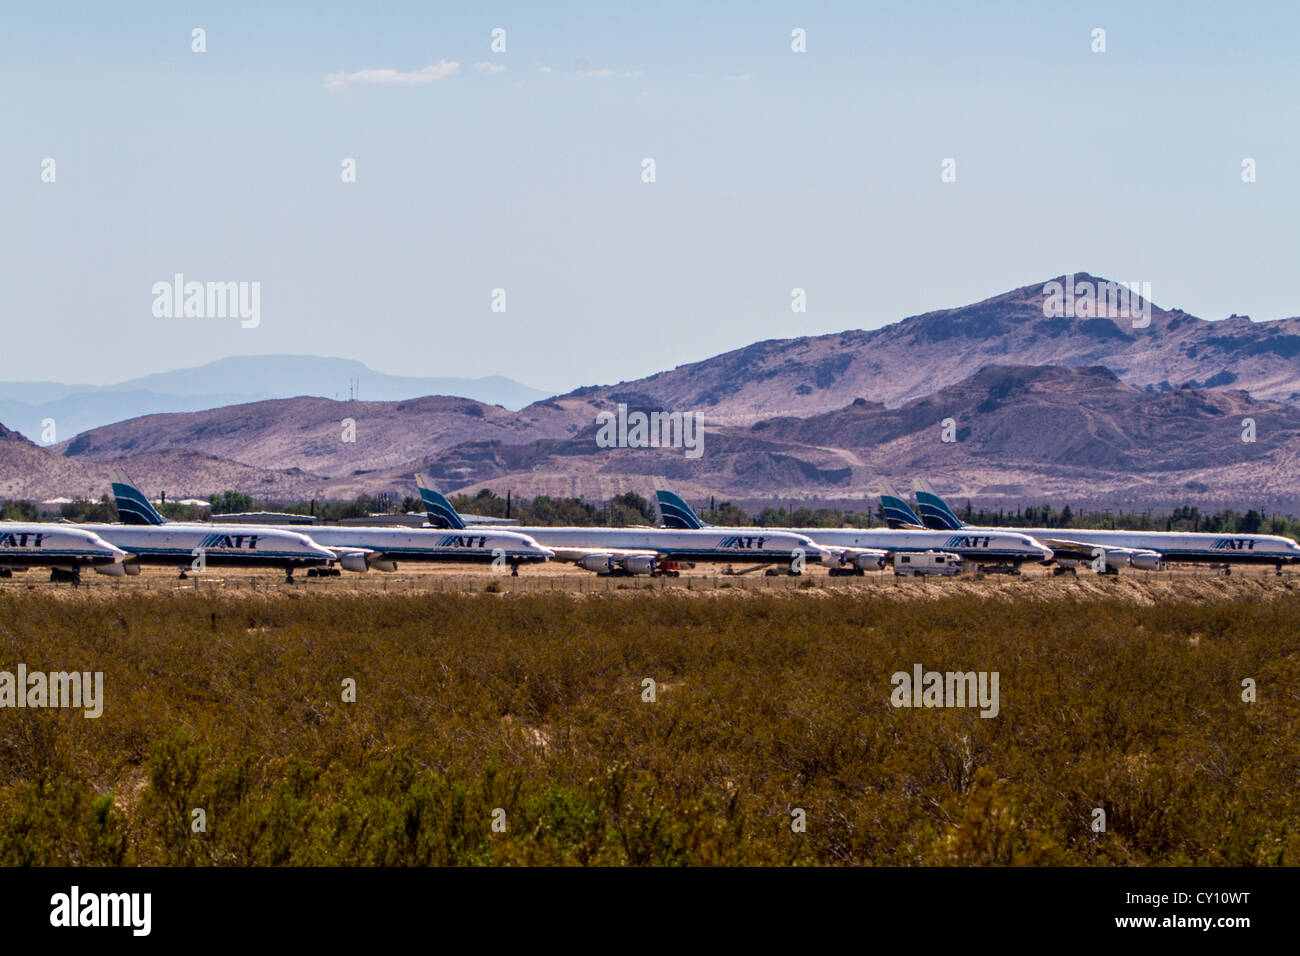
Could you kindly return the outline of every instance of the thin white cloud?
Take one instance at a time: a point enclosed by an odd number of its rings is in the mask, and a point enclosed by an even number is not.
[[[644,76],[644,71],[639,70],[623,71],[618,71],[606,68],[601,69],[577,71],[576,75],[582,77],[612,77],[625,78]]]
[[[727,81],[747,81],[753,78],[751,73],[745,73],[743,74],[726,76],[724,79]]]
[[[499,64],[486,61],[475,63],[475,68],[478,72],[494,74],[505,71],[508,67],[504,64]]]
[[[543,65],[538,67],[538,72],[548,74],[552,72],[552,68],[548,66]]]
[[[343,88],[350,84],[363,84],[398,85],[428,83],[456,74],[459,70],[459,62],[441,60],[436,64],[428,65],[417,71],[403,72],[391,68],[367,69],[349,73],[330,73],[325,78],[324,85],[328,88]]]

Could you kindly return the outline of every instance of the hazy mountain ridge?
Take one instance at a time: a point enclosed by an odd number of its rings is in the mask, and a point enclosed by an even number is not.
[[[400,402],[344,402],[315,398],[297,398],[253,403],[206,411],[150,416],[91,430],[53,449],[68,457],[109,462],[124,456],[183,449],[268,469],[296,468],[333,477],[390,467],[435,449],[489,436],[503,441],[526,442],[538,436],[560,436],[575,433],[564,413],[533,405],[519,413],[462,398],[431,396]]]
[[[207,410],[266,400],[304,396],[345,399],[356,381],[359,396],[373,401],[402,401],[430,395],[453,395],[517,410],[550,394],[498,375],[479,378],[440,377],[428,378],[390,375],[372,370],[357,360],[288,355],[227,357],[193,368],[149,375],[113,385],[69,385],[52,382],[0,382],[0,419],[34,440],[45,440],[43,422],[54,421],[57,440],[64,440],[85,431],[147,415]]]
[[[870,331],[852,330],[826,335],[767,341],[634,381],[579,389],[564,396],[608,404],[630,397],[676,410],[699,410],[709,421],[740,425],[780,415],[808,416],[832,410],[857,397],[894,406],[967,378],[989,364],[1107,366],[1125,382],[1153,391],[1166,391],[1186,383],[1243,388],[1259,398],[1300,403],[1300,317],[1257,322],[1238,316],[1214,322],[1149,303],[1149,326],[1134,329],[1132,317],[1065,318],[1044,316],[1046,282],[1067,280],[1062,276],[1022,287],[975,304],[925,313]],[[1087,273],[1075,273],[1074,284],[1106,282]]]
[[[1214,323],[1151,304],[1145,329],[1122,317],[1045,318],[1042,282],[964,307],[925,313],[877,330],[764,342],[632,382],[584,388],[510,411],[497,405],[437,395],[397,402],[292,398],[141,418],[89,431],[51,450],[7,439],[0,447],[0,495],[21,487],[46,496],[102,478],[106,463],[122,461],[145,487],[185,496],[236,488],[264,497],[347,497],[364,492],[412,493],[412,472],[427,469],[444,487],[602,497],[668,482],[688,494],[718,494],[740,501],[817,498],[854,502],[873,495],[882,476],[904,486],[921,474],[965,497],[1120,503],[1129,507],[1190,502],[1269,506],[1300,512],[1300,494],[1295,487],[1300,444],[1300,350],[1300,318],[1255,324],[1239,316]],[[596,446],[596,415],[622,402],[639,408],[702,412],[708,426],[702,458],[689,460],[680,449],[621,449]],[[941,442],[942,423],[951,417],[956,442]],[[1255,441],[1242,441],[1246,418],[1254,421]],[[348,419],[355,425],[355,441],[345,440]],[[1074,282],[1102,281],[1080,273]]]
[[[1122,383],[1109,369],[993,365],[966,380],[896,408],[859,399],[840,409],[808,418],[780,417],[745,426],[720,426],[707,432],[704,456],[692,462],[678,449],[597,449],[589,435],[506,450],[488,442],[461,446],[417,464],[439,473],[448,483],[474,476],[469,487],[510,487],[522,494],[539,493],[559,473],[582,473],[593,488],[609,488],[638,473],[647,487],[659,479],[701,494],[794,498],[861,498],[875,495],[881,477],[907,485],[918,475],[988,494],[1064,500],[1183,501],[1205,498],[1298,503],[1300,496],[1292,480],[1300,446],[1300,409],[1283,403],[1258,401],[1240,390],[1179,389],[1156,396]],[[953,419],[954,442],[943,442],[943,421]],[[1254,422],[1255,442],[1242,441],[1247,417]]]

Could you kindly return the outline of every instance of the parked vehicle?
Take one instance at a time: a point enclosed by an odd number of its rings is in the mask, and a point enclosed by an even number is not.
[[[901,552],[894,555],[893,562],[895,575],[902,576],[940,575],[947,576],[958,574],[962,566],[962,557],[956,554],[934,550],[918,552]]]

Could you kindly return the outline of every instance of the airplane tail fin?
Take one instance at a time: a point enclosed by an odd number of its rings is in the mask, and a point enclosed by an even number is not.
[[[429,522],[434,528],[463,530],[466,526],[463,520],[447,498],[432,487],[423,475],[416,474],[416,481],[420,491],[421,498],[426,508]]]
[[[129,525],[162,525],[168,522],[154,508],[143,493],[130,481],[121,467],[111,467],[110,473],[117,510],[123,523]]]
[[[913,510],[904,498],[898,495],[888,483],[882,483],[880,492],[882,508],[886,522],[890,528],[925,528],[923,521]]]
[[[657,490],[656,495],[663,526],[667,528],[682,529],[703,529],[706,525],[701,521],[691,507],[680,497],[671,491]]]
[[[958,530],[967,526],[935,491],[925,479],[917,479],[914,484],[918,509],[926,526],[938,530]]]

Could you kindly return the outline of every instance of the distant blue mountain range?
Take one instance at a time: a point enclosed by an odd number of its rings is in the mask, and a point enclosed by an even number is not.
[[[310,396],[347,399],[354,382],[358,390],[356,398],[371,401],[398,401],[429,395],[453,395],[516,410],[552,394],[499,375],[479,378],[397,376],[374,371],[358,360],[292,355],[227,357],[198,367],[154,374],[113,385],[102,386],[38,382],[0,382],[0,421],[34,441],[43,443],[43,422],[50,418],[56,425],[55,441],[63,441],[85,430],[149,414],[189,412],[270,399]]]

